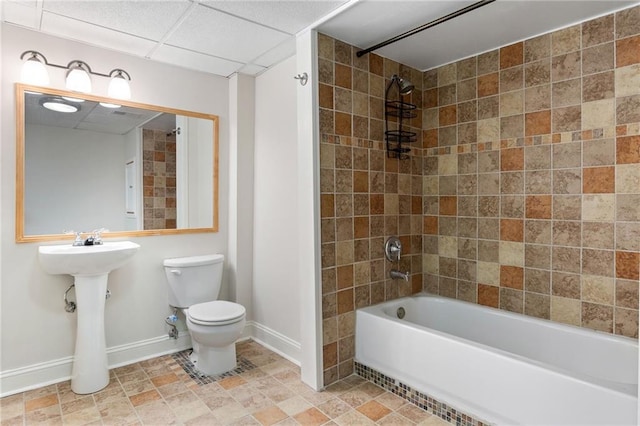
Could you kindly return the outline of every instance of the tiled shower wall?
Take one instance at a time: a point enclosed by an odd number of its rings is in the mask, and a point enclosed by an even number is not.
[[[144,215],[144,229],[176,229],[176,136],[168,134],[164,131],[143,129],[143,193]]]
[[[640,6],[492,51],[423,73],[374,54],[356,58],[356,48],[320,34],[319,39],[324,380],[326,385],[353,372],[355,309],[422,290],[546,319],[633,337],[638,337],[638,289],[640,258]],[[417,85],[409,100],[423,108],[410,124],[423,135],[412,147],[410,160],[387,159],[383,146],[384,91],[394,73]],[[384,241],[390,235],[399,235],[406,250],[400,265],[392,265],[383,258]],[[410,283],[387,279],[390,268],[411,271]]]
[[[537,317],[633,337],[638,337],[638,290],[640,242],[640,6],[508,46],[435,69],[424,73],[423,118],[425,157],[424,204],[425,290],[435,293]]]
[[[328,384],[353,373],[355,309],[422,290],[422,149],[419,141],[410,159],[401,161],[387,158],[382,146],[384,127],[384,91],[391,76],[398,73],[416,84],[417,90],[406,100],[422,105],[422,73],[376,55],[357,58],[354,47],[319,34],[319,74],[321,145],[321,223],[322,233],[323,343],[324,383]],[[384,242],[389,235],[398,235],[403,245],[402,262],[393,264],[384,259]],[[409,281],[387,279],[392,268],[412,273]],[[421,137],[422,115],[420,111],[410,124]]]

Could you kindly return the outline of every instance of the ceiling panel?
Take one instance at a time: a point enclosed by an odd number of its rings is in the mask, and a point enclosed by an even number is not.
[[[35,29],[39,29],[40,21],[40,15],[37,10],[35,2],[23,3],[24,2],[2,1],[0,5],[2,8],[2,17],[4,21],[29,28]]]
[[[261,66],[253,64],[247,64],[238,70],[238,72],[249,75],[258,75],[265,70],[266,70],[266,67]]]
[[[292,34],[296,33],[309,26],[341,5],[344,1],[309,0],[287,1],[237,1],[203,0],[202,4],[260,24]]]
[[[282,43],[270,50],[254,60],[253,62],[260,65],[264,67],[269,67],[295,54],[296,52],[296,42],[295,38],[289,38]]]
[[[50,0],[43,0],[43,10],[55,14],[72,18],[77,20],[144,38],[151,40],[161,40],[182,16],[192,4],[187,0],[172,0],[154,1],[142,0],[138,1],[124,0],[109,1],[99,0],[88,1]]]
[[[167,45],[162,45],[152,53],[151,59],[166,63],[173,64],[181,67],[224,76],[229,76],[243,67],[244,63],[231,61],[196,52]]]
[[[129,35],[121,32],[106,28],[93,25],[59,15],[48,13],[43,13],[41,29],[44,32],[61,37],[82,42],[90,41],[92,45],[140,56],[145,56],[157,43],[142,38]]]
[[[276,46],[288,38],[287,34],[244,20],[199,5],[175,31],[166,41],[167,44],[240,62],[249,62],[266,51]]]

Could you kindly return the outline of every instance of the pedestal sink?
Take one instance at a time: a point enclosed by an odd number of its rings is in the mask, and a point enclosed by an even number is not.
[[[51,274],[68,274],[74,277],[77,308],[77,334],[71,382],[71,388],[75,393],[86,394],[95,392],[107,386],[109,380],[104,321],[105,298],[107,289],[108,272],[125,265],[139,249],[139,245],[129,241],[120,242],[106,242],[100,245],[85,246],[57,245],[39,247],[39,258],[44,270]]]

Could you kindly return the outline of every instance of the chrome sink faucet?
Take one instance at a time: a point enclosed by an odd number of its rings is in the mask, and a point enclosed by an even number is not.
[[[84,241],[82,237],[82,232],[74,232],[75,234],[75,239],[72,245],[75,246],[84,246]]]
[[[93,231],[92,230],[93,241],[93,245],[99,245],[103,244],[102,235],[103,232],[107,232],[108,230],[104,228],[100,228]]]
[[[103,245],[102,234],[103,232],[107,232],[108,230],[104,228],[98,228],[100,229],[93,230],[88,238],[83,239],[81,232],[70,231],[66,233],[71,233],[75,234],[75,239],[72,246],[78,246],[99,245]]]

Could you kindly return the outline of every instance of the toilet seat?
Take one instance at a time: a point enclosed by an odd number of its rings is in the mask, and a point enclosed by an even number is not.
[[[246,309],[242,305],[232,302],[219,300],[196,304],[188,308],[187,313],[189,320],[196,324],[216,326],[231,324],[240,321],[245,317]]]

